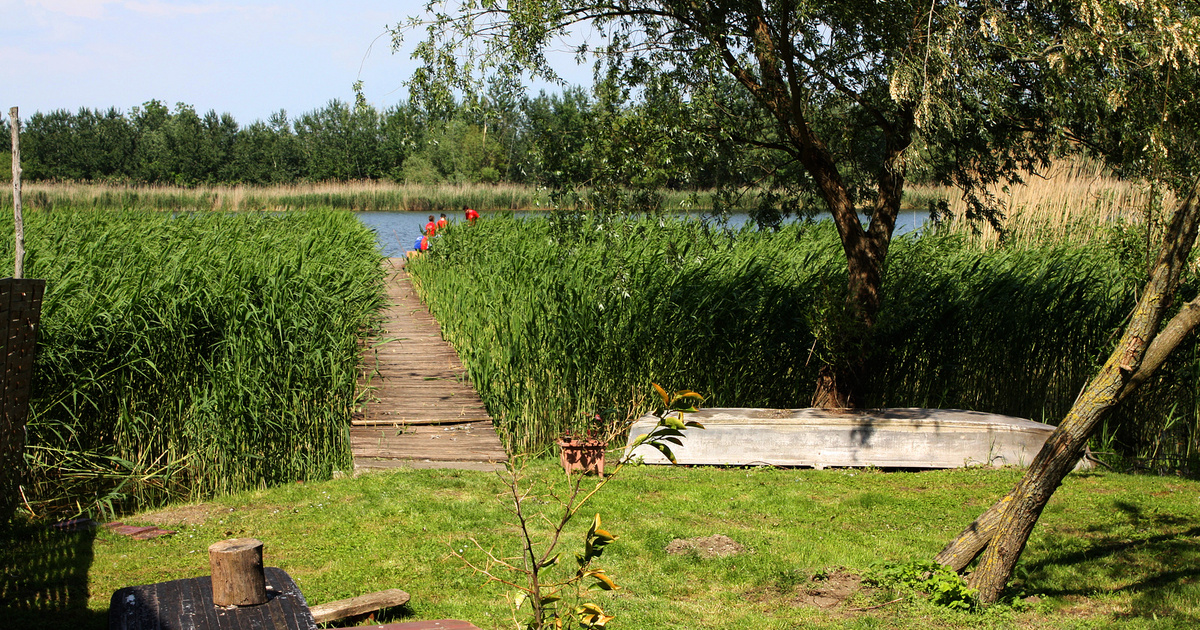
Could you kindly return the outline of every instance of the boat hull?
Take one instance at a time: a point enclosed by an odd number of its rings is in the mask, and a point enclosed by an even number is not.
[[[687,429],[682,445],[669,445],[679,464],[718,465],[763,465],[818,468],[833,467],[867,467],[917,469],[954,468],[972,466],[1028,466],[1055,427],[1021,418],[961,410],[902,408],[866,410],[713,408],[686,415],[686,419],[700,422],[706,429]],[[668,464],[668,460],[657,449],[643,445],[632,452],[647,464]],[[629,441],[652,430],[658,419],[648,414],[632,424]]]

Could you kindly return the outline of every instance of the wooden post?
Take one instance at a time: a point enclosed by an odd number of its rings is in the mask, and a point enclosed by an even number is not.
[[[263,542],[250,538],[222,540],[209,546],[213,602],[217,606],[248,606],[267,603],[267,598],[262,557]]]
[[[21,190],[21,167],[19,147],[20,120],[18,113],[18,107],[10,107],[10,119],[12,150],[12,163],[14,207],[15,249],[13,279],[19,279],[23,278],[24,241]]]

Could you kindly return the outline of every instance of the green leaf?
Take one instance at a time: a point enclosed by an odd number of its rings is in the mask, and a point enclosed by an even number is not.
[[[616,536],[604,530],[597,530],[594,539],[590,540],[589,544],[600,547],[610,544],[616,540]]]
[[[677,464],[677,460],[671,450],[665,445],[658,442],[650,444],[658,450],[673,464]]]
[[[597,582],[591,587],[609,591],[619,590],[620,588],[614,581],[601,570],[587,572],[587,576],[594,578]]]
[[[662,399],[664,406],[669,406],[670,404],[667,392],[660,386],[656,383],[652,382],[652,386]]]

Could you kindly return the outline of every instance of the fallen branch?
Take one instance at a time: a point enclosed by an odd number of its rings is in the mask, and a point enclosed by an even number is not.
[[[311,612],[316,623],[324,623],[376,611],[385,608],[402,605],[408,602],[410,598],[409,594],[398,589],[387,590],[310,607]]]

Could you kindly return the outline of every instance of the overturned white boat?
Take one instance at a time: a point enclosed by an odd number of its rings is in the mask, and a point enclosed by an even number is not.
[[[766,465],[796,467],[870,467],[912,469],[978,466],[1028,466],[1055,427],[1021,418],[963,410],[904,408],[863,410],[713,408],[686,415],[685,420],[700,422],[706,429],[687,429],[681,445],[668,444],[679,464],[716,465]],[[633,451],[647,464],[668,464],[667,458],[656,449],[643,445]],[[648,414],[632,424],[629,441],[652,430],[658,419]]]

